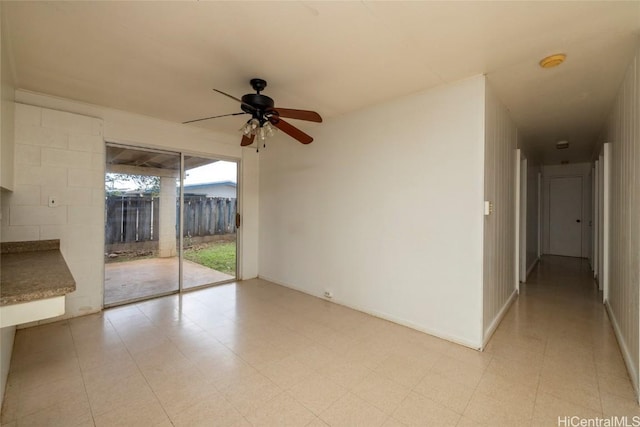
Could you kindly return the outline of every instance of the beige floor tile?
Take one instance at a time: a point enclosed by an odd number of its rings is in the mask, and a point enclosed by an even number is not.
[[[128,403],[115,407],[107,412],[99,415],[94,415],[95,427],[111,427],[120,426],[124,427],[135,426],[156,426],[170,421],[159,403],[155,399],[141,404],[137,402]]]
[[[405,387],[412,388],[424,377],[433,363],[432,359],[425,360],[416,355],[412,357],[404,355],[392,354],[380,363],[375,369],[376,372]]]
[[[284,391],[269,379],[260,373],[258,373],[242,378],[221,390],[221,394],[244,416],[280,394]]]
[[[186,409],[197,402],[217,391],[212,382],[205,380],[195,366],[174,376],[162,379],[158,379],[150,384],[152,390],[166,412],[170,417]]]
[[[640,420],[640,407],[635,398],[630,399],[607,393],[602,393],[602,399],[603,413],[605,417],[618,416],[627,416],[630,421],[634,419]]]
[[[394,413],[392,417],[405,425],[410,426],[455,426],[460,418],[459,414],[432,400],[416,393],[410,393],[407,397],[400,405]]]
[[[193,361],[198,370],[202,373],[203,376],[214,383],[215,387],[219,390],[225,389],[229,385],[239,381],[243,378],[256,374],[258,371],[236,355],[229,351],[228,353],[216,354],[209,357],[201,357],[200,359]]]
[[[379,409],[388,415],[391,415],[409,393],[410,389],[399,384],[376,372],[372,372],[353,388],[351,392]]]
[[[386,421],[382,424],[382,427],[405,427],[405,424],[404,424],[397,420],[392,417],[388,417]]]
[[[78,361],[80,366],[83,371],[86,371],[106,365],[110,365],[119,362],[127,363],[126,362],[134,363],[134,360],[124,345],[125,344],[107,347],[95,346],[86,347],[82,352],[78,351]]]
[[[250,425],[244,414],[257,424],[337,425],[488,425],[493,426],[556,425],[558,415],[573,414],[586,418],[605,415],[637,415],[638,407],[617,342],[586,264],[546,256],[526,284],[482,353],[291,290],[257,279],[109,310],[98,314],[17,331],[1,420],[3,424],[93,425],[86,412],[90,407],[97,425],[211,425]]]
[[[36,348],[32,351],[14,353],[12,357],[13,365],[12,370],[20,370],[29,369],[33,366],[44,363],[55,361],[64,361],[75,358],[77,357],[73,344],[65,344],[67,345],[53,346],[48,348],[40,349]]]
[[[266,402],[250,412],[246,415],[246,419],[254,426],[263,426],[267,427],[274,426],[304,426],[313,421],[316,417],[311,411],[299,403],[291,396],[285,392]]]
[[[2,403],[2,407],[0,413],[0,422],[2,425],[7,424],[16,420],[18,413],[19,392],[19,388],[18,384],[12,384],[10,380],[12,374],[9,374],[9,379],[5,389],[4,399]]]
[[[292,387],[288,392],[298,401],[317,415],[321,413],[341,397],[347,393],[347,389],[318,374],[312,374],[303,381]]]
[[[111,361],[106,361],[102,364],[96,365],[89,369],[83,370],[82,374],[85,384],[88,389],[94,389],[100,386],[101,383],[112,383],[117,380],[135,375],[140,375],[141,373],[137,365],[133,359],[129,357],[125,358],[115,358]]]
[[[214,392],[194,403],[184,410],[176,414],[170,416],[173,423],[176,427],[208,427],[214,425],[222,427],[233,427],[250,426],[249,422],[218,392]]]
[[[596,358],[595,362],[596,368],[599,374],[602,373],[611,375],[615,375],[623,377],[628,377],[628,373],[623,359],[619,352],[619,348],[617,354],[604,358]],[[611,348],[612,347],[617,348],[617,342],[615,344],[611,344]]]
[[[42,426],[53,427],[57,426],[62,427],[72,427],[89,425],[93,425],[93,419],[89,404],[87,400],[76,400],[72,402],[64,401],[60,403],[19,419],[16,425],[27,427],[27,426],[40,427]]]
[[[293,354],[301,363],[302,363],[315,370],[321,369],[330,364],[335,362],[338,358],[338,355],[325,347],[318,345],[312,345]]]
[[[380,426],[384,423],[388,416],[378,409],[350,392],[341,397],[328,408],[320,414],[320,418],[331,426],[360,427],[369,427]]]
[[[481,427],[488,426],[491,424],[488,424],[482,423],[464,416],[462,416],[458,422],[459,423],[455,426],[458,427]]]
[[[430,399],[458,413],[462,414],[475,390],[475,386],[470,386],[456,382],[446,377],[435,372],[430,372],[412,389],[417,393]]]
[[[450,348],[444,353],[448,356],[459,361],[482,368],[486,368],[489,364],[493,358],[493,354],[485,352],[481,352],[476,350],[461,346],[455,346]]]
[[[518,407],[517,404],[509,404],[498,400],[480,393],[474,393],[468,405],[463,414],[467,418],[486,425],[495,426],[528,426],[531,421],[531,413],[525,416]]]
[[[87,384],[87,391],[94,416],[103,414],[108,412],[112,412],[125,405],[137,404],[141,406],[158,401],[142,375],[138,373],[131,376],[123,378],[116,378],[110,379],[106,378],[100,382],[91,385]]]
[[[348,351],[343,354],[340,354],[340,359],[344,361],[359,364],[373,370],[383,362],[391,353],[391,349],[387,346],[382,345],[376,342],[368,341],[363,341],[350,347]]]
[[[333,382],[347,389],[350,389],[360,382],[373,371],[363,365],[349,362],[343,362],[338,360],[334,363],[326,366],[317,372],[324,376]]]
[[[42,386],[49,383],[72,378],[81,379],[80,366],[76,357],[69,357],[71,358],[46,361],[31,365],[27,368],[16,371],[13,379],[19,383],[21,393],[33,388]]]
[[[64,379],[52,382],[24,391],[20,390],[18,398],[18,408],[15,417],[18,419],[53,406],[62,406],[74,401],[83,402],[87,400],[87,396],[83,384],[82,379],[75,376],[68,379]]]
[[[270,379],[279,386],[284,389],[288,389],[293,386],[302,381],[314,372],[309,366],[303,364],[294,356],[289,356],[285,358],[268,364],[261,368],[260,372]]]
[[[284,350],[267,343],[259,343],[255,344],[251,343],[249,345],[233,348],[232,349],[236,354],[252,366],[259,369],[266,365],[283,359],[288,356],[288,353]]]
[[[458,383],[464,384],[470,387],[475,387],[480,381],[486,369],[484,366],[478,366],[474,364],[469,364],[449,357],[445,355],[432,366],[431,371],[441,375],[449,379]]]
[[[511,414],[522,418],[531,418],[533,411],[536,395],[538,389],[537,385],[528,385],[510,381],[501,376],[489,373],[485,373],[477,387],[475,393],[482,394],[498,401],[508,407]]]
[[[488,373],[500,376],[509,381],[524,385],[537,386],[539,380],[542,367],[540,366],[531,366],[516,360],[506,359],[495,355],[491,360],[484,374]]]
[[[558,417],[571,416],[587,419],[594,419],[598,417],[602,418],[602,412],[589,409],[572,403],[544,392],[539,392],[536,399],[533,417],[533,425],[558,425]]]
[[[629,400],[635,399],[635,395],[632,384],[628,376],[624,377],[603,373],[598,375],[598,382],[601,395],[610,394]]]
[[[328,427],[328,424],[327,424],[319,418],[314,416],[314,418],[305,426],[308,427]]]
[[[543,374],[540,381],[539,388],[539,392],[546,393],[577,405],[585,407],[598,412],[602,412],[602,405],[599,390],[597,383],[593,386],[585,385],[578,381],[571,381],[563,376],[547,376]]]
[[[540,351],[531,351],[529,346],[518,346],[517,344],[511,343],[507,340],[497,343],[488,348],[487,352],[499,357],[516,361],[531,366],[539,366],[542,362],[544,355],[544,353]]]

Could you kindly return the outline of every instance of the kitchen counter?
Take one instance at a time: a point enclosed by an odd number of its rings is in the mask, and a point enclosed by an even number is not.
[[[22,242],[9,242],[0,244],[0,306],[24,303],[62,296],[75,291],[76,287],[75,281],[59,249],[59,240],[48,240],[44,241]]]

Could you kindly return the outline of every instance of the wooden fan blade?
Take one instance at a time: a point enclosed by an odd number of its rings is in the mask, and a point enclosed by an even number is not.
[[[277,107],[270,111],[275,111],[277,115],[281,117],[302,120],[314,122],[322,122],[321,116],[316,112],[307,110],[303,110],[282,108]]]
[[[244,106],[245,106],[251,111],[255,111],[256,109],[251,105],[244,102],[240,99],[233,96],[224,92],[214,88],[213,90],[225,96],[238,102]]]
[[[229,114],[219,115],[208,117],[198,119],[182,122],[182,124],[186,124],[201,121],[206,120],[223,117],[241,115],[246,114],[248,113],[243,112],[239,112],[237,113],[233,113]]]
[[[252,144],[254,140],[255,136],[256,135],[251,134],[250,136],[244,135],[242,136],[241,145],[242,146],[247,146]]]
[[[295,139],[304,144],[308,144],[312,142],[313,138],[307,134],[292,125],[277,117],[273,116],[268,119],[274,126]]]

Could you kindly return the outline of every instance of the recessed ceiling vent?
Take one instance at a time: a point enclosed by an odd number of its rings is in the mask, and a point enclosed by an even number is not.
[[[569,146],[569,142],[567,141],[558,141],[556,144],[556,148],[559,149],[567,149]]]

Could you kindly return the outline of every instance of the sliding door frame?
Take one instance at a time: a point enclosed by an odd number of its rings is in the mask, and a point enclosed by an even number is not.
[[[105,304],[103,292],[103,308],[119,306],[172,295],[179,294],[210,287],[234,282],[241,279],[241,243],[242,225],[236,228],[236,235],[235,278],[210,284],[185,288],[183,274],[184,270],[183,263],[184,256],[183,252],[184,236],[184,198],[185,156],[194,157],[219,161],[232,162],[236,164],[236,213],[242,217],[242,207],[241,158],[184,150],[175,151],[157,146],[120,141],[116,139],[105,140],[105,147],[114,147],[152,152],[163,154],[175,155],[180,157],[179,186],[180,190],[179,201],[179,210],[178,267],[178,289],[173,291],[165,292],[146,297],[135,298],[120,302]],[[103,276],[103,290],[106,277]],[[105,167],[105,178],[107,172]]]

